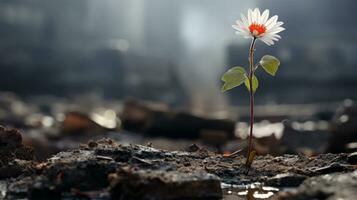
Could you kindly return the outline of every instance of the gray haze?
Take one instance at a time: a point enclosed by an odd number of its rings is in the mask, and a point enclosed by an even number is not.
[[[301,103],[340,100],[346,98],[356,98],[357,75],[356,71],[357,59],[355,55],[357,48],[357,23],[354,19],[354,10],[357,6],[357,2],[353,0],[338,1],[334,0],[270,0],[262,1],[228,0],[78,0],[5,0],[0,2],[0,74],[7,74],[0,81],[0,90],[9,90],[23,95],[50,94],[63,96],[81,93],[96,92],[109,97],[120,98],[131,96],[144,99],[164,101],[173,105],[192,105],[199,110],[222,110],[226,104],[228,95],[231,102],[237,104],[246,104],[246,92],[241,88],[223,95],[219,91],[221,74],[230,67],[237,65],[247,65],[247,52],[249,41],[236,35],[231,26],[237,18],[249,8],[259,7],[262,9],[269,8],[273,14],[278,14],[280,20],[285,22],[286,31],[282,33],[283,39],[276,45],[269,48],[261,43],[257,47],[257,58],[267,53],[275,55],[281,59],[282,65],[277,77],[273,78],[259,72],[261,86],[257,94],[257,104],[274,103]]]

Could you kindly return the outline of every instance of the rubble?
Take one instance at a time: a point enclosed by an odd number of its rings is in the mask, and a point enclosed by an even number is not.
[[[155,137],[162,136],[170,138],[183,138],[194,139],[201,138],[209,143],[213,143],[213,145],[221,145],[226,143],[228,139],[232,139],[234,136],[235,122],[230,120],[212,119],[198,116],[188,113],[175,111],[163,106],[154,106],[138,102],[134,100],[124,102],[123,111],[120,116],[122,121],[123,129],[130,131],[141,132],[148,136]]]
[[[357,173],[355,170],[354,172],[342,174],[338,173],[324,175],[310,178],[303,182],[298,188],[293,190],[289,192],[280,192],[278,195],[278,199],[283,200],[294,200],[317,199],[326,199],[330,200],[347,199],[354,199],[357,194],[356,186],[357,188]]]
[[[328,143],[339,152],[344,151],[353,152],[354,148],[346,148],[346,144],[352,147],[355,141],[352,137],[354,131],[354,113],[349,106],[347,111],[336,115],[328,130],[329,122],[311,118],[305,121],[295,119],[288,122],[273,122],[277,126],[282,127],[281,138],[271,134],[253,139],[257,155],[250,169],[245,167],[245,141],[233,135],[235,123],[228,120],[215,120],[177,111],[164,106],[155,106],[132,102],[129,107],[106,107],[100,108],[89,104],[88,109],[74,109],[64,103],[54,110],[53,102],[46,104],[50,113],[41,110],[42,106],[30,106],[17,99],[22,111],[15,115],[23,130],[23,135],[15,129],[0,127],[0,199],[94,199],[99,200],[124,199],[205,199],[270,198],[279,190],[284,191],[287,187],[298,193],[279,193],[278,198],[304,199],[305,195],[299,196],[301,188],[312,180],[318,180],[325,175],[330,177],[350,175],[356,170],[356,153],[323,154]],[[272,133],[272,122],[265,121],[257,131]],[[0,121],[5,122],[9,115],[2,115]],[[332,188],[333,194],[340,195],[336,188]],[[35,157],[34,150],[25,145],[32,145],[35,149]],[[231,193],[227,196],[226,185]],[[292,153],[298,155],[287,155],[283,153]],[[98,140],[103,137],[112,138]],[[323,194],[328,193],[319,189]],[[340,179],[336,178],[336,184]]]
[[[357,152],[352,152],[354,153],[349,154],[347,158],[348,162],[353,165],[356,165],[357,163]]]
[[[357,118],[357,106],[353,101],[348,99],[344,101],[336,111],[335,115],[331,121],[330,130],[331,128],[332,135],[329,141],[329,144],[325,152],[337,153],[342,152],[352,152],[356,150],[353,146],[353,144],[350,148],[348,144],[357,142],[357,122],[356,124]]]
[[[159,200],[200,199],[221,199],[222,195],[222,191],[219,178],[211,174],[201,171],[191,173],[187,173],[171,171],[167,172],[161,171],[137,170],[128,168],[124,168],[114,174],[110,174],[111,179],[110,188],[110,192],[113,199],[155,199]]]
[[[22,143],[22,137],[20,132],[15,129],[10,129],[0,126],[0,179],[3,179],[11,177],[15,177],[23,173],[28,173],[33,163],[34,156],[32,148],[24,146]]]
[[[266,180],[266,184],[270,186],[281,187],[295,187],[300,185],[307,177],[308,176],[296,174],[290,173],[285,173],[283,174],[279,174],[275,176],[271,177]]]
[[[96,141],[89,141],[87,145],[81,145],[79,148],[61,152],[47,160],[32,167],[31,173],[23,174],[19,177],[8,181],[6,194],[8,198],[23,197],[38,199],[49,196],[54,199],[59,198],[75,199],[83,195],[92,197],[96,199],[120,198],[131,199],[178,199],[182,198],[193,199],[219,199],[222,195],[220,184],[242,185],[257,182],[275,185],[279,187],[297,186],[305,178],[321,175],[321,169],[338,163],[342,166],[349,166],[346,154],[325,154],[310,158],[300,155],[286,155],[277,157],[269,156],[257,156],[251,168],[247,169],[244,164],[245,158],[240,155],[229,157],[214,153],[202,148],[197,148],[192,152],[158,150],[151,147],[139,145],[127,145],[119,144],[109,138]],[[349,172],[355,170],[351,167],[337,168],[342,172]],[[194,187],[196,192],[187,192]],[[286,173],[290,175],[280,175]]]

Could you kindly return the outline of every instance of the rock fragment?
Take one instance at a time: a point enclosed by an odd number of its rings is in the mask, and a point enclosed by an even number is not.
[[[285,200],[292,200],[315,199],[326,199],[330,200],[347,199],[354,199],[357,195],[357,171],[349,173],[341,174],[337,173],[324,175],[310,178],[304,181],[302,185],[296,189],[292,191],[288,192],[280,192],[278,195],[278,199]]]
[[[275,176],[269,178],[265,181],[266,185],[280,187],[295,187],[300,185],[307,177],[307,176],[291,173],[286,173],[282,174],[279,174]]]
[[[357,164],[357,152],[356,152],[349,154],[347,158],[347,160],[350,164],[355,165]]]
[[[32,161],[34,157],[34,153],[32,148],[24,146],[22,143],[22,137],[19,131],[15,129],[11,129],[0,126],[0,179],[10,178],[11,177],[15,177],[29,170],[33,165]]]
[[[201,171],[202,172],[182,173],[173,171],[169,172],[141,170],[136,170],[127,168],[119,171],[115,174],[110,174],[110,192],[113,199],[154,199],[158,200],[199,199],[222,199],[222,192],[219,179],[217,176]]]

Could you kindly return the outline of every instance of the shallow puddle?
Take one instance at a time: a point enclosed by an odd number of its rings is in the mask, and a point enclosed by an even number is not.
[[[261,183],[253,183],[249,185],[238,185],[224,184],[223,182],[222,186],[223,190],[224,200],[255,200],[268,199],[270,198],[279,191],[279,189],[274,187],[265,186]]]

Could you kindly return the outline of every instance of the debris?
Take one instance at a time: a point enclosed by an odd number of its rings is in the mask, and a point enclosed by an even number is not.
[[[357,152],[356,152],[349,154],[347,158],[348,162],[353,165],[356,165],[357,163]]]
[[[331,163],[330,165],[318,168],[314,168],[310,170],[314,172],[314,173],[321,174],[328,174],[337,172],[341,172],[352,171],[354,170],[354,166],[352,165],[343,164],[339,163]]]
[[[189,146],[187,150],[189,152],[195,152],[199,150],[200,148],[197,144],[193,144]]]
[[[188,113],[180,112],[175,112],[169,109],[165,106],[155,106],[138,102],[139,101],[131,100],[124,103],[123,111],[120,116],[122,121],[123,129],[131,131],[144,132],[146,135],[155,137],[160,136],[171,138],[185,138],[194,139],[201,138],[213,145],[220,145],[225,143],[229,139],[234,137],[235,123],[230,120],[226,120],[210,119],[193,115]]]
[[[266,184],[270,186],[281,187],[295,187],[300,185],[307,177],[308,176],[298,174],[290,173],[286,173],[282,174],[279,174],[275,176],[268,178],[265,182]]]
[[[178,199],[222,199],[222,192],[219,178],[216,176],[202,171],[187,173],[158,171],[140,170],[136,170],[128,168],[123,168],[115,174],[111,174],[110,192],[113,199],[151,199],[162,200],[167,199],[171,200]]]
[[[15,177],[23,173],[27,172],[34,166],[32,161],[34,157],[33,149],[29,147],[24,146],[22,143],[22,137],[19,131],[15,129],[11,129],[0,126],[0,179],[8,178],[11,177]]]
[[[27,161],[15,159],[10,163],[16,163],[20,166],[30,168],[25,172],[22,167],[20,173],[11,176],[23,175],[4,183],[8,185],[5,197],[9,199],[24,198],[42,199],[49,196],[53,199],[76,199],[84,197],[102,200],[121,197],[127,199],[150,199],[149,195],[158,199],[215,199],[223,197],[220,187],[221,183],[240,185],[247,185],[257,182],[265,184],[279,185],[279,187],[287,187],[299,184],[304,177],[309,177],[336,171],[350,172],[354,169],[347,163],[347,154],[322,154],[313,158],[300,155],[286,155],[278,157],[268,156],[256,156],[251,167],[248,171],[244,163],[245,159],[242,155],[228,156],[211,152],[203,147],[194,152],[172,151],[166,151],[140,145],[129,145],[119,144],[109,138],[95,141],[91,141],[79,148],[61,152],[53,156],[45,162],[28,165]],[[282,174],[290,173],[294,175],[282,175]],[[5,174],[11,174],[8,170]],[[270,190],[268,195],[272,195]]]
[[[66,116],[61,125],[61,133],[65,135],[84,134],[82,133],[92,134],[96,134],[105,132],[106,128],[98,124],[91,119],[87,114],[78,112],[69,112]]]
[[[357,141],[357,106],[350,100],[345,100],[336,111],[336,112],[331,122],[331,128],[332,136],[329,141],[328,148],[327,146],[326,152],[337,153],[350,151],[348,144],[353,143]]]
[[[278,199],[285,200],[292,200],[315,199],[327,199],[331,200],[344,199],[354,199],[357,194],[356,186],[357,188],[357,171],[349,173],[341,174],[338,173],[330,174],[309,178],[302,183],[298,188],[293,190],[289,192],[280,192],[278,195]]]

